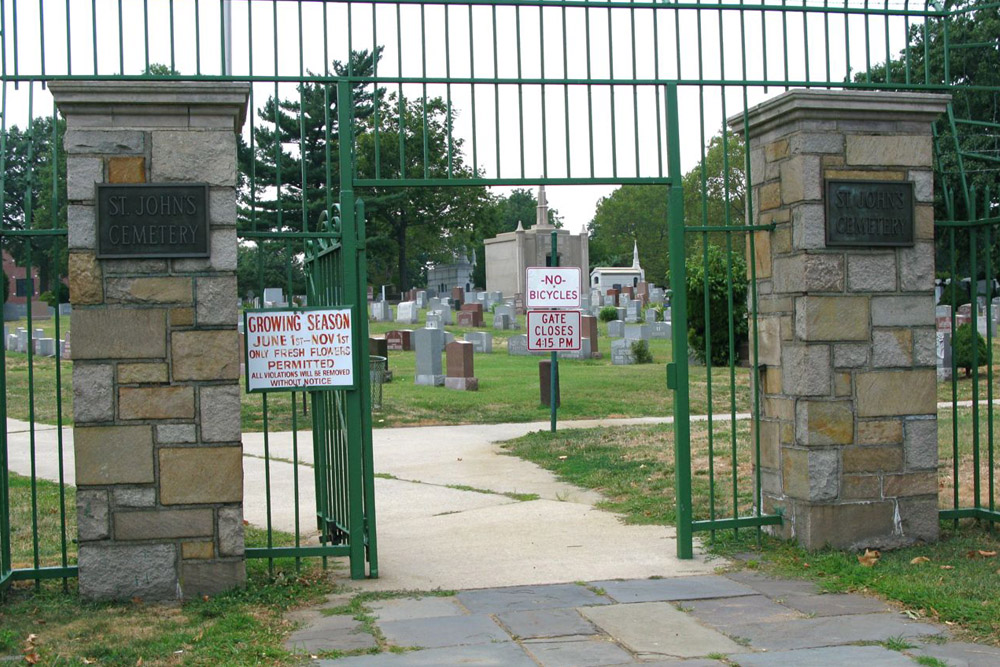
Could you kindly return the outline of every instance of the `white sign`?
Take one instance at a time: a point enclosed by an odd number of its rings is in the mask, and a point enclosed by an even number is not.
[[[244,313],[246,344],[246,374],[248,391],[275,391],[314,390],[328,388],[345,388],[354,386],[352,332],[351,328],[352,308],[331,308],[327,309],[305,309],[249,311]]]
[[[581,311],[527,311],[527,338],[529,351],[577,351],[581,349]]]
[[[529,309],[536,308],[558,308],[577,309],[581,307],[581,271],[579,267],[526,267],[525,307]]]

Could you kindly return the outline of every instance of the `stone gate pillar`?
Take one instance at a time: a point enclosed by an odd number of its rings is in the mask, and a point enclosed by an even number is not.
[[[243,500],[236,273],[236,138],[245,118],[249,85],[225,83],[51,82],[50,89],[67,124],[64,143],[67,159],[69,278],[73,307],[71,344],[73,364],[75,470],[78,489],[79,589],[87,599],[169,599],[217,592],[244,584]]]
[[[893,547],[938,538],[933,212],[932,123],[945,109],[949,96],[906,93],[792,90],[757,107],[729,122],[737,133],[749,136],[753,222],[776,227],[753,234],[759,311],[760,457],[765,511],[783,513],[782,533],[809,548]]]

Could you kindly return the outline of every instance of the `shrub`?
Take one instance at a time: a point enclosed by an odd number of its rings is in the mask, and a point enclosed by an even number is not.
[[[973,365],[973,336],[975,336],[977,362],[979,366],[987,364],[987,347],[984,337],[977,332],[971,323],[967,323],[958,327],[955,332],[952,344],[956,367],[965,369],[965,376],[970,376]]]
[[[711,365],[724,366],[736,361],[730,358],[729,324],[732,318],[734,354],[738,349],[740,341],[748,335],[747,306],[748,284],[746,280],[746,262],[738,252],[728,257],[722,248],[709,244],[707,252],[707,265],[708,271],[707,286],[709,298],[708,314],[705,310],[706,269],[705,254],[694,253],[686,259],[687,280],[688,340],[692,352],[700,361],[705,361],[706,324],[710,324],[711,341],[710,346]],[[728,265],[731,261],[732,294],[727,286]]]
[[[613,306],[605,306],[599,311],[598,318],[601,322],[610,322],[618,319],[618,310]]]
[[[947,305],[956,307],[966,304],[971,303],[970,294],[963,284],[957,281],[953,281],[945,285],[937,305]]]
[[[640,339],[632,342],[630,347],[636,364],[645,364],[653,362],[653,358],[649,349],[648,342]]]

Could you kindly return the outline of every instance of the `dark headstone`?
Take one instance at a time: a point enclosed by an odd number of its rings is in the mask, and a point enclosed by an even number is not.
[[[540,399],[543,406],[550,406],[551,378],[551,360],[539,360],[539,377]],[[557,375],[555,391],[556,407],[561,406],[559,379]]]

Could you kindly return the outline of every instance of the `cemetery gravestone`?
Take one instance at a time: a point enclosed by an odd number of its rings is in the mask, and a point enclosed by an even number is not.
[[[413,336],[416,355],[416,362],[415,385],[440,386],[444,384],[444,377],[442,370],[441,352],[444,346],[444,333],[441,329],[425,328],[414,331]]]
[[[611,355],[613,365],[631,365],[635,363],[634,355],[631,348],[632,340],[622,338],[613,340],[611,346]]]
[[[582,337],[590,339],[590,346],[592,357],[599,358],[599,342],[598,321],[596,317],[585,315],[581,317],[581,330]]]
[[[621,320],[608,321],[608,336],[611,338],[621,338],[624,334],[625,321]]]
[[[474,347],[474,351],[478,353],[492,353],[493,339],[492,333],[486,332],[469,332],[464,335],[465,340],[472,343]]]
[[[630,340],[650,340],[651,336],[651,327],[647,324],[633,324],[631,325],[625,325],[623,334],[625,339]]]
[[[527,356],[529,353],[527,345],[527,336],[524,334],[517,334],[511,336],[508,340],[508,355],[515,356]]]
[[[415,324],[419,322],[419,314],[417,305],[415,301],[404,301],[399,304],[397,308],[397,313],[396,322],[411,324]]]
[[[386,334],[387,349],[391,351],[408,351],[412,350],[412,330],[406,329],[404,330],[395,330],[391,331]]]
[[[474,375],[474,347],[471,342],[463,341],[453,341],[448,344],[446,349],[447,367],[447,375],[445,379],[445,386],[450,389],[466,391],[478,391],[478,380]]]

